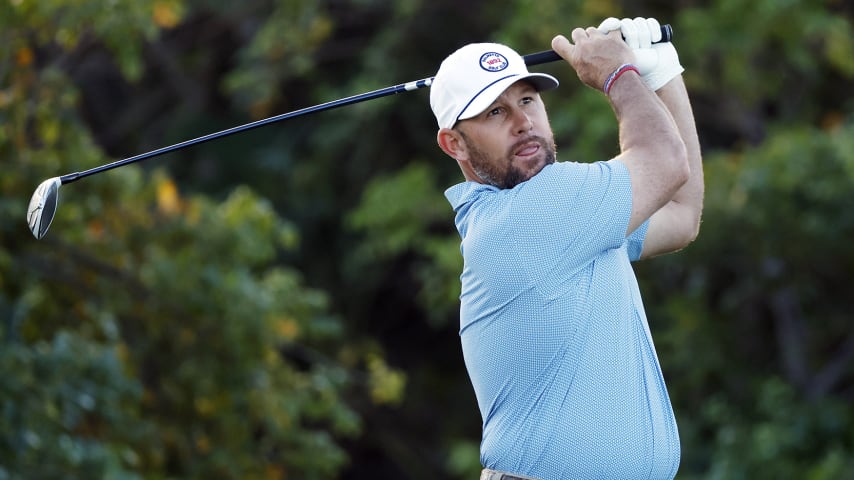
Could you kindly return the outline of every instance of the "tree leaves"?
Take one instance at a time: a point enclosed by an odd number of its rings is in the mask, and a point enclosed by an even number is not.
[[[350,383],[350,372],[334,363],[287,357],[285,347],[296,340],[307,346],[328,344],[342,334],[338,319],[329,314],[326,295],[305,287],[298,272],[273,262],[298,244],[298,233],[274,211],[271,204],[246,187],[238,186],[222,200],[182,193],[176,181],[163,170],[147,173],[137,166],[127,166],[63,187],[53,229],[44,241],[35,243],[19,219],[38,177],[85,169],[109,161],[93,142],[77,110],[79,94],[58,65],[68,53],[54,50],[51,41],[77,18],[81,36],[63,48],[84,49],[79,39],[115,46],[114,58],[132,79],[141,73],[143,41],[157,31],[150,22],[172,23],[182,6],[177,2],[155,6],[155,20],[145,4],[129,2],[122,16],[91,2],[71,13],[61,3],[18,3],[17,17],[0,19],[3,29],[21,31],[18,54],[4,59],[4,125],[0,152],[7,162],[0,208],[4,212],[0,304],[2,315],[0,362],[6,372],[0,386],[4,406],[0,439],[0,476],[7,478],[140,478],[144,477],[219,478],[272,475],[330,479],[346,459],[333,437],[358,433],[359,420],[341,396]],[[35,63],[27,51],[42,57]]]

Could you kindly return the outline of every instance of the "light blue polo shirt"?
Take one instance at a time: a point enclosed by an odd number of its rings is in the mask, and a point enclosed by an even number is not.
[[[471,182],[457,184],[444,192],[455,210],[464,264],[461,280],[460,334],[464,357],[483,420],[481,462],[485,467],[545,479],[673,479],[681,458],[678,432],[630,261],[639,258],[649,222],[625,238],[632,205],[630,176],[624,164],[613,160],[589,164],[562,162],[549,165],[529,181],[507,190]]]

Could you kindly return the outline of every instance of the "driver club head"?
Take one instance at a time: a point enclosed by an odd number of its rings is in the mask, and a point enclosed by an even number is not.
[[[27,214],[27,218],[30,229],[36,239],[40,239],[44,237],[54,217],[56,211],[58,199],[58,190],[62,183],[60,177],[53,177],[41,183],[37,188],[30,201]]]

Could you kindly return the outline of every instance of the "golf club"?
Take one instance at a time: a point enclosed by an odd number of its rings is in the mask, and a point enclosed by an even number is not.
[[[27,213],[28,226],[37,240],[45,236],[56,213],[59,187],[85,177],[199,144],[273,123],[305,115],[395,94],[419,89],[432,85],[433,76],[423,79],[384,88],[289,112],[216,132],[103,165],[80,172],[71,173],[45,180],[38,186],[30,200]],[[557,61],[562,58],[555,52],[548,50],[523,56],[526,65],[530,66]],[[659,42],[670,42],[672,38],[672,27],[666,24],[661,26],[662,38]]]

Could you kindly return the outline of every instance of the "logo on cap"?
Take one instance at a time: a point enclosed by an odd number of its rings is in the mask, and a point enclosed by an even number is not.
[[[509,65],[509,63],[505,56],[496,52],[489,52],[484,54],[480,58],[480,64],[482,69],[492,72],[497,72],[506,69]]]

